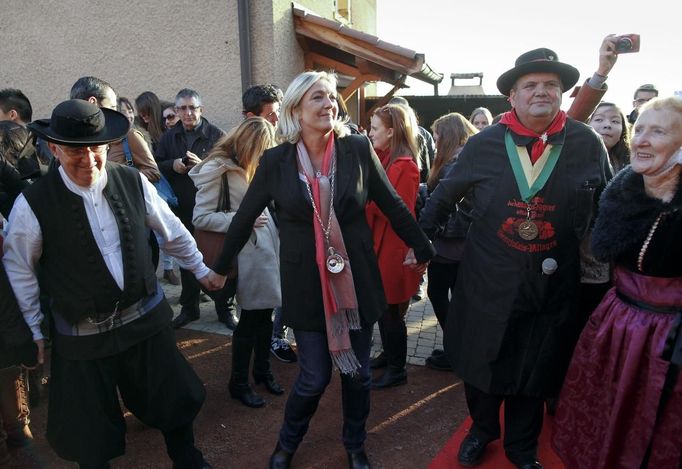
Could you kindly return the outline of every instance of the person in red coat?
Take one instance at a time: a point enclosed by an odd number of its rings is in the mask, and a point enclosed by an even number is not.
[[[373,234],[374,247],[377,257],[388,307],[378,321],[384,353],[371,363],[374,368],[386,366],[387,370],[379,379],[373,382],[372,387],[376,389],[406,384],[407,331],[404,319],[408,309],[410,300],[417,290],[420,278],[419,274],[402,264],[408,248],[395,232],[386,217],[374,203],[368,203],[366,210],[367,220]],[[416,141],[416,125],[402,106],[389,104],[376,110],[371,119],[370,138],[386,172],[388,179],[413,215],[419,186],[418,147]]]

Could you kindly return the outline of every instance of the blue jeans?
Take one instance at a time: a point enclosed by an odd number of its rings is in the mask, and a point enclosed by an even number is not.
[[[295,330],[294,334],[297,344],[299,372],[287,401],[284,421],[280,431],[279,440],[280,445],[284,450],[294,453],[308,429],[309,423],[317,408],[320,399],[331,379],[332,373],[332,364],[325,333]],[[371,346],[372,327],[365,326],[362,330],[350,331],[351,345],[361,365],[357,375],[352,377],[341,373],[343,414],[343,429],[342,433],[343,443],[347,451],[356,452],[363,449],[366,433],[365,425],[370,409],[370,393],[371,375],[369,367],[369,358]]]

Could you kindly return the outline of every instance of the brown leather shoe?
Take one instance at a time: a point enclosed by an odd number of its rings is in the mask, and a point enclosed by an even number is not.
[[[168,270],[164,270],[163,278],[170,284],[175,285],[180,285],[180,281],[173,269],[166,269]]]

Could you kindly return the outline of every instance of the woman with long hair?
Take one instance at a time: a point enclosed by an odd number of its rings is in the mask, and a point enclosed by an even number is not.
[[[241,308],[241,318],[234,332],[232,342],[232,367],[229,388],[230,395],[250,407],[262,407],[266,402],[249,386],[249,366],[253,352],[253,376],[256,383],[264,383],[269,392],[280,396],[284,392],[272,374],[269,359],[273,309],[281,304],[279,265],[278,259],[279,243],[277,228],[266,207],[256,219],[248,241],[237,256],[238,276],[236,296]],[[197,187],[196,202],[193,214],[193,224],[196,229],[217,232],[227,232],[248,188],[262,154],[275,144],[273,126],[261,117],[251,117],[227,135],[219,140],[205,159],[190,170],[189,175]],[[229,211],[216,211],[226,190],[229,194]]]
[[[478,107],[472,111],[470,116],[469,121],[476,129],[481,130],[488,126],[493,124],[493,117],[491,113],[487,108],[483,107]]]
[[[469,225],[469,221],[466,214],[467,205],[466,198],[458,204],[457,212],[453,212],[441,230],[433,240],[437,253],[427,269],[428,281],[427,293],[442,331],[445,330],[445,323],[449,306],[453,291]],[[463,147],[470,137],[478,132],[477,128],[460,113],[450,113],[436,119],[431,127],[436,145],[436,155],[430,176],[427,182],[427,189],[429,194],[434,190],[442,178],[447,176]],[[426,366],[434,369],[445,370],[451,369],[446,356],[441,349],[434,349],[432,355],[426,359]]]
[[[137,112],[140,120],[140,126],[148,132],[151,138],[152,144],[152,149],[155,153],[158,144],[165,129],[161,103],[157,95],[150,91],[145,91],[138,96],[135,100],[135,104],[137,108]]]
[[[405,318],[412,297],[418,289],[420,277],[411,269],[402,264],[402,260],[409,249],[393,229],[388,219],[374,203],[369,203],[366,210],[368,223],[372,231],[374,243],[374,249],[378,259],[380,272],[388,306],[378,321],[384,353],[372,361],[373,368],[386,367],[386,372],[372,384],[372,388],[385,388],[406,383],[407,333]],[[416,136],[418,132],[404,105],[390,104],[376,110],[372,116],[369,136],[385,171],[389,181],[414,218],[418,188],[420,180],[419,161],[419,152]]]
[[[630,160],[630,131],[629,124],[623,112],[618,106],[613,103],[607,102],[601,102],[589,118],[587,123],[600,135],[607,149],[610,162],[615,174],[629,164]]]
[[[264,153],[248,191],[230,225],[222,254],[213,268],[223,275],[229,270],[230,263],[250,237],[253,223],[272,200],[276,203],[279,224],[283,323],[294,330],[297,345],[299,373],[290,392],[276,448],[271,457],[269,468],[289,468],[295,452],[302,440],[335,368],[340,370],[343,408],[343,441],[351,468],[368,468],[369,462],[364,447],[366,436],[366,421],[370,408],[370,383],[369,360],[373,324],[383,312],[386,306],[376,258],[372,246],[372,235],[365,217],[365,205],[372,199],[388,217],[398,233],[415,250],[408,253],[404,262],[423,272],[433,252],[430,243],[418,227],[412,215],[387,182],[380,164],[366,137],[349,134],[348,129],[338,117],[336,78],[332,73],[308,71],[298,75],[289,86],[283,99],[277,132],[282,144]]]

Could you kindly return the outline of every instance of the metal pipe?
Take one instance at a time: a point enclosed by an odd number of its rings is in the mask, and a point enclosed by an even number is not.
[[[250,39],[251,35],[250,21],[249,0],[238,0],[238,14],[239,36],[240,60],[241,74],[242,94],[252,85],[252,66],[251,43]]]

